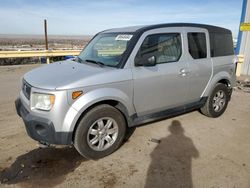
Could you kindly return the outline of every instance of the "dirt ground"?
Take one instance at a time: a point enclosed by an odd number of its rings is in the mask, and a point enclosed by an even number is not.
[[[0,183],[0,187],[98,187],[152,187],[213,188],[250,188],[250,94],[238,90],[234,91],[231,101],[224,115],[218,118],[214,119],[203,116],[197,111],[137,128],[128,141],[117,151],[108,157],[96,161],[83,159],[72,147],[62,147],[39,149],[37,143],[27,136],[22,120],[15,114],[14,101],[18,95],[21,75],[39,65],[27,65],[24,66],[0,67]]]

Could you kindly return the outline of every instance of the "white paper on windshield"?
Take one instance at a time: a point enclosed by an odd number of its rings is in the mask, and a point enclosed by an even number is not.
[[[129,35],[125,34],[123,35],[119,35],[114,39],[116,40],[125,41],[129,41],[133,36],[134,35]]]

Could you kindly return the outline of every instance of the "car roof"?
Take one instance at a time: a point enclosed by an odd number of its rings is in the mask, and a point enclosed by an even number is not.
[[[225,28],[220,27],[216,26],[203,24],[191,23],[162,23],[164,24],[147,25],[135,26],[119,28],[116,28],[103,31],[102,33],[108,33],[125,32],[132,32],[130,33],[138,32],[142,33],[148,30],[160,28],[169,27],[193,27],[207,29],[209,33],[226,33],[231,34],[231,31]]]

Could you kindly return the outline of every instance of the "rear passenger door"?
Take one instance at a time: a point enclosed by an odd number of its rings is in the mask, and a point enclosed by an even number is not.
[[[187,46],[186,50],[188,62],[188,88],[187,99],[189,103],[194,102],[200,100],[202,95],[210,80],[212,75],[212,63],[210,55],[210,48],[208,31],[205,29],[188,28],[186,31],[185,39]]]

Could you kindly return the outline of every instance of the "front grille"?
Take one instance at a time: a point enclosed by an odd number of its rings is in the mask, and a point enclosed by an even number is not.
[[[25,96],[28,100],[30,100],[31,88],[31,87],[24,79],[22,85],[22,90]]]

